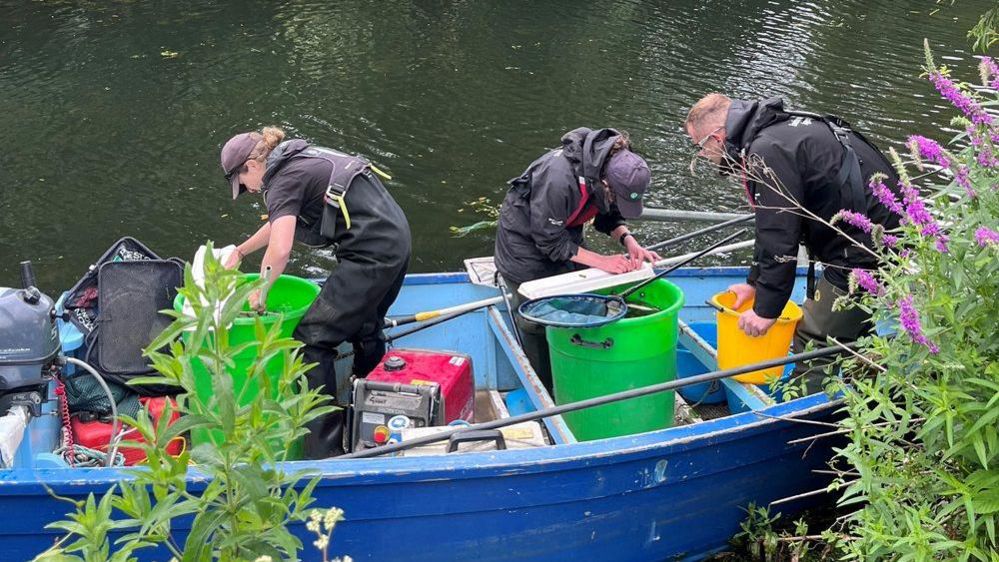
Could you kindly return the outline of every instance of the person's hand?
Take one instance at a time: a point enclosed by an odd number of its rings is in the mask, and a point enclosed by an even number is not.
[[[266,311],[266,302],[261,302],[260,298],[261,294],[260,288],[251,292],[248,297],[249,305],[251,309],[261,314]]]
[[[625,273],[637,269],[629,257],[620,255],[601,256],[596,267],[601,270],[614,274]]]
[[[632,263],[634,269],[640,268],[643,262],[655,263],[661,259],[656,252],[647,250],[638,243],[633,236],[627,236],[625,243],[629,259]]]
[[[752,310],[748,310],[741,314],[738,321],[738,327],[746,334],[753,337],[758,337],[764,335],[773,326],[777,319],[773,319],[763,318],[759,316]]]
[[[732,306],[733,309],[737,310],[745,303],[755,298],[756,289],[751,285],[744,283],[739,284],[735,284],[728,287],[728,291],[732,292],[737,296]]]
[[[236,267],[240,264],[243,255],[237,247],[234,251],[230,253],[223,264],[224,268],[228,269],[232,269]]]

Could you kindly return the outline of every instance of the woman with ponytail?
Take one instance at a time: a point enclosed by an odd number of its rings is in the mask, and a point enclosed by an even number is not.
[[[266,247],[261,264],[261,272],[269,268],[273,280],[285,270],[294,241],[314,248],[334,245],[339,265],[331,272],[318,297],[294,332],[294,337],[304,343],[304,360],[319,364],[306,375],[311,389],[322,386],[335,402],[336,378],[334,367],[337,346],[348,340],[354,347],[353,375],[364,378],[379,362],[385,353],[383,321],[388,309],[398,296],[409,262],[411,246],[410,228],[404,214],[377,176],[378,170],[363,158],[312,145],[301,139],[285,140],[284,130],[267,126],[260,131],[237,134],[223,146],[220,163],[235,200],[242,192],[262,193],[268,214],[267,222],[237,248],[226,267],[235,267],[243,257]],[[324,458],[344,453],[345,408],[311,422],[305,446],[307,458]],[[262,311],[265,306],[256,293],[250,297],[251,306]]]

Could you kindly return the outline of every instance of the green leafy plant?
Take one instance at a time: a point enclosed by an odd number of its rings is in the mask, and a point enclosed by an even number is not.
[[[295,560],[303,544],[287,529],[290,523],[307,520],[318,478],[304,471],[288,472],[280,462],[287,457],[291,444],[306,434],[305,423],[333,409],[318,390],[308,390],[303,377],[310,366],[303,364],[298,342],[280,335],[278,322],[268,330],[258,317],[255,326],[257,340],[232,346],[226,328],[244,311],[249,293],[261,287],[262,281],[242,285],[239,272],[223,268],[209,250],[203,287],[194,282],[189,264],[185,270],[185,286],[178,291],[193,307],[193,316],[170,311],[175,321],[148,347],[147,354],[159,375],[134,381],[138,384],[168,384],[177,387],[176,410],[182,416],[170,425],[172,406],[154,423],[143,409],[137,418],[123,420],[141,434],[145,442],[129,445],[142,449],[147,459],[144,465],[127,470],[127,477],[98,500],[93,495],[78,503],[67,519],[49,525],[68,534],[55,546],[35,559],[48,562],[132,562],[138,550],[155,547],[167,551],[179,562],[234,562],[269,558],[274,561]],[[167,444],[198,428],[212,433],[214,442],[202,444],[175,457],[165,453]],[[235,389],[229,372],[237,355],[252,349],[255,357],[244,388]],[[200,396],[195,387],[195,369],[201,364],[211,377],[212,393]],[[282,359],[282,371],[272,380],[263,369],[274,358]],[[176,519],[190,520],[190,529],[183,541],[177,537]],[[200,482],[192,489],[189,477],[194,462]],[[245,390],[255,384],[262,391],[251,397]]]
[[[926,76],[943,96],[962,112],[952,123],[962,131],[950,149],[921,135],[908,138],[913,163],[922,175],[930,168],[943,180],[921,195],[899,153],[891,152],[901,178],[899,198],[885,187],[883,178],[874,178],[870,187],[885,204],[903,217],[903,224],[895,233],[873,230],[885,265],[876,274],[855,270],[851,275],[853,292],[881,323],[895,325],[896,335],[867,339],[858,357],[848,362],[847,370],[863,368],[870,376],[854,378],[840,388],[845,394],[849,444],[838,452],[838,460],[850,468],[839,477],[844,489],[840,504],[858,508],[846,521],[851,540],[842,544],[845,558],[863,560],[998,560],[999,556],[996,528],[999,521],[999,340],[996,336],[999,314],[999,151],[999,117],[987,110],[999,104],[994,92],[990,101],[982,98],[968,85],[951,80],[948,69],[936,66],[927,46]],[[982,60],[983,78],[992,91],[999,87],[999,69],[991,59]],[[850,224],[865,225],[866,216],[843,216]]]

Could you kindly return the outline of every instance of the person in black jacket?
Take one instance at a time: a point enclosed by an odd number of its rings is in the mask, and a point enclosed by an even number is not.
[[[524,173],[510,181],[510,188],[501,207],[495,244],[495,264],[507,287],[513,293],[513,306],[517,308],[522,301],[517,289],[524,282],[567,272],[583,266],[593,267],[612,273],[623,273],[639,268],[644,261],[654,262],[659,259],[658,255],[643,248],[627,228],[624,218],[636,218],[642,214],[642,199],[651,179],[649,167],[643,159],[631,151],[628,136],[613,129],[579,128],[564,134],[560,148],[548,152],[533,162]],[[551,374],[544,328],[516,316],[525,352],[542,381],[551,389]],[[618,241],[627,250],[626,254],[602,255],[584,248],[583,227],[591,219],[595,229]]]
[[[260,270],[270,267],[272,281],[285,270],[294,241],[315,247],[335,246],[338,263],[294,332],[294,338],[304,343],[304,361],[318,364],[305,375],[311,389],[320,387],[336,401],[335,349],[346,340],[354,346],[353,375],[364,378],[381,360],[387,347],[382,329],[385,315],[400,291],[410,260],[411,240],[409,225],[402,210],[376,176],[374,167],[362,158],[315,146],[300,139],[285,140],[283,130],[268,126],[261,131],[236,135],[223,146],[220,161],[234,199],[243,191],[262,192],[268,212],[267,223],[237,247],[226,267],[234,267],[242,257],[266,247]],[[310,422],[304,446],[306,457],[316,459],[343,454],[344,408]],[[261,311],[266,303],[259,302],[259,293],[250,294],[250,305]]]
[[[729,287],[737,296],[735,308],[755,297],[753,307],[740,316],[739,327],[750,336],[764,335],[775,322],[790,297],[794,285],[799,243],[804,245],[812,259],[823,263],[823,276],[813,288],[810,281],[809,296],[803,305],[804,316],[795,333],[793,351],[802,352],[810,342],[817,347],[825,346],[829,336],[847,344],[871,331],[870,315],[857,307],[833,311],[833,301],[847,293],[849,272],[855,268],[870,270],[879,267],[870,232],[842,221],[835,224],[842,234],[827,224],[842,210],[857,212],[886,229],[897,228],[900,219],[873,196],[867,182],[876,174],[885,174],[884,184],[895,187],[898,176],[888,160],[875,146],[840,119],[807,113],[786,111],[780,98],[757,101],[734,100],[715,92],[702,98],[690,111],[684,125],[698,155],[715,163],[723,174],[731,175],[743,185],[756,217],[756,240],[753,264],[747,282]],[[821,390],[825,366],[835,359],[796,365],[795,376],[804,376],[810,392]]]

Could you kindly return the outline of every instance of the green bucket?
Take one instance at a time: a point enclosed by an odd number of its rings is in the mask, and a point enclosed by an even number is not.
[[[228,330],[230,345],[234,347],[248,342],[257,341],[255,333],[255,323],[258,317],[266,329],[271,329],[276,322],[281,321],[280,331],[281,337],[290,337],[320,292],[319,286],[307,280],[289,275],[281,275],[274,282],[267,293],[266,309],[277,314],[238,316]],[[253,365],[257,352],[257,346],[250,346],[235,357],[233,366],[228,371],[233,380],[233,388],[236,396],[246,388],[240,407],[249,403],[260,391],[258,382],[247,380],[247,374]],[[197,395],[204,400],[211,396],[212,388],[210,374],[200,361],[195,360],[192,365]],[[284,367],[282,355],[270,360],[265,368],[265,375],[270,383],[272,398],[278,398],[277,382]],[[212,442],[212,431],[197,429],[191,432],[192,446]],[[302,441],[291,444],[287,460],[302,459]],[[259,274],[244,274],[241,283],[255,282],[259,278]],[[174,310],[183,311],[184,299],[179,294],[174,303]],[[275,443],[273,452],[278,453],[284,449],[284,444]],[[220,441],[221,435],[215,434],[215,442]]]
[[[670,381],[676,377],[675,356],[678,331],[678,313],[684,302],[683,292],[675,285],[661,278],[629,296],[625,301],[649,306],[660,310],[647,316],[629,317],[595,328],[569,328],[547,327],[546,332],[550,350],[555,400],[560,405]],[[564,419],[578,440],[585,441],[639,433],[671,427],[674,413],[674,393],[668,391],[563,414]],[[620,292],[622,287],[600,291],[604,293]]]

